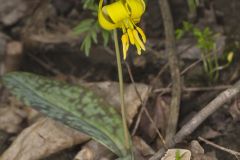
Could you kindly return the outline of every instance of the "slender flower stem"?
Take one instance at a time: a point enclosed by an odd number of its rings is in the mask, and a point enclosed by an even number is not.
[[[130,144],[128,131],[126,115],[126,111],[124,101],[124,86],[123,81],[122,66],[121,62],[120,51],[118,41],[117,31],[116,29],[113,31],[114,35],[115,49],[117,61],[118,73],[119,82],[120,94],[121,110],[122,119],[124,131],[125,143],[126,148],[129,149],[130,149]]]

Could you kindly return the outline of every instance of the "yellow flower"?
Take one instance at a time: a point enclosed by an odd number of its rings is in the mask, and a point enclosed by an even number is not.
[[[145,2],[142,0],[119,0],[115,2],[108,5],[103,6],[103,0],[100,0],[99,7],[98,16],[99,22],[102,27],[107,30],[112,30],[117,28],[121,28],[123,33],[122,37],[121,38],[123,50],[123,55],[124,59],[126,59],[127,53],[127,51],[129,47],[129,43],[136,46],[137,50],[137,52],[140,56],[141,50],[145,50],[146,37],[142,29],[136,26],[136,24],[140,21],[141,17],[145,10]]]

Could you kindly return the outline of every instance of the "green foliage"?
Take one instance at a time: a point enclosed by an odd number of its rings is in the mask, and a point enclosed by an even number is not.
[[[189,33],[196,38],[197,42],[197,46],[201,51],[201,55],[205,72],[207,73],[211,81],[215,81],[218,79],[219,73],[218,69],[217,68],[219,67],[217,55],[216,50],[216,44],[213,37],[214,35],[212,31],[207,27],[206,28],[202,30],[192,25],[191,23],[187,22],[183,22],[183,28],[181,29],[177,29],[176,32],[176,37],[177,39],[181,39],[186,33]]]
[[[36,75],[28,73],[20,72],[15,72],[5,75],[2,79],[4,84],[11,92],[15,96],[26,104],[46,115],[63,123],[88,135],[95,139],[97,141],[104,145],[121,158],[128,157],[130,154],[125,147],[124,142],[124,132],[121,117],[115,109],[115,108],[107,103],[103,99],[98,96],[92,91],[82,86],[75,85],[71,85],[61,82],[52,80]]]
[[[187,0],[189,9],[191,13],[192,13],[196,12],[196,10],[199,4],[199,0]]]
[[[176,39],[178,39],[178,40],[182,38],[186,33],[191,31],[193,29],[193,25],[191,23],[184,21],[183,22],[183,28],[182,29],[178,28],[180,29],[176,29],[175,33],[176,35]]]
[[[86,0],[84,1],[83,2],[83,9],[86,10],[90,10],[92,15],[92,18],[87,18],[81,21],[74,29],[74,33],[78,35],[82,35],[83,36],[83,40],[81,46],[81,50],[84,51],[86,56],[89,56],[90,50],[92,46],[93,43],[96,44],[98,43],[98,35],[101,35],[103,39],[103,43],[105,47],[108,44],[110,35],[110,32],[102,29],[99,24],[97,20],[97,14],[98,6],[95,0]],[[99,33],[101,34],[98,34]]]
[[[182,158],[179,150],[176,150],[175,160],[181,160]]]
[[[83,8],[86,9],[94,11],[92,12],[97,12],[97,9],[98,7],[95,1],[96,0],[84,0],[83,3]]]

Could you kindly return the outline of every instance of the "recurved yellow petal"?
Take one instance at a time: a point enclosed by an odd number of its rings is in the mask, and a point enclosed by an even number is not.
[[[131,44],[136,46],[138,55],[140,55],[142,50],[145,50],[146,37],[142,29],[136,26],[137,23],[140,22],[142,14],[144,13],[145,9],[145,4],[144,0],[117,0],[114,2],[107,5],[103,6],[103,0],[100,0],[99,6],[98,17],[100,25],[105,29],[110,30],[118,28],[122,28],[122,30],[123,34],[121,38],[123,51],[123,58],[126,59],[129,46]]]
[[[145,10],[145,4],[143,0],[127,0],[126,3],[126,7],[129,11],[132,19],[141,18],[141,17]]]
[[[133,33],[131,29],[127,29],[128,36],[131,44],[134,45],[134,41],[135,43]]]
[[[100,0],[99,4],[98,15],[98,19],[99,23],[102,27],[103,28],[107,30],[110,30],[120,27],[120,24],[113,23],[110,18],[107,14],[106,9],[104,8],[102,8],[103,2],[103,0]]]
[[[141,48],[142,49],[145,51],[146,50],[144,45],[139,36],[137,31],[135,30],[133,30],[134,40],[135,38],[135,44],[137,42]]]
[[[139,32],[144,43],[146,43],[146,36],[142,29],[140,27],[136,27],[137,31]]]
[[[114,23],[118,23],[129,17],[129,15],[128,11],[124,5],[122,1],[119,1],[115,2],[105,6],[104,8],[106,9],[107,13],[111,19]]]

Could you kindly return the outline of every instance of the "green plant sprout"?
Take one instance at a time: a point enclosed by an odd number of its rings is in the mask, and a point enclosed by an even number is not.
[[[179,150],[176,150],[175,159],[176,160],[181,160],[182,158],[182,157]]]
[[[194,26],[190,23],[185,21],[183,23],[183,28],[181,29],[177,29],[176,32],[176,37],[177,39],[181,39],[186,33],[190,33],[197,41],[197,46],[201,51],[201,58],[203,62],[204,71],[207,73],[210,80],[211,81],[215,81],[218,79],[219,75],[219,64],[218,60],[216,47],[216,43],[214,40],[214,35],[212,31],[207,27],[202,30],[199,28]]]
[[[199,0],[187,0],[188,5],[190,13],[195,14],[196,12],[196,10],[199,5]]]

